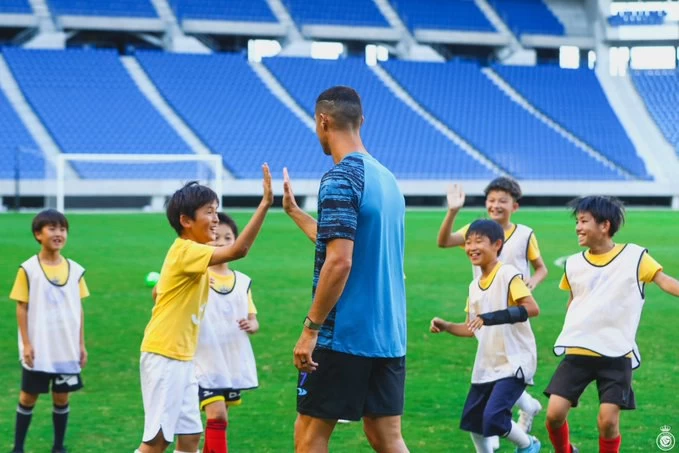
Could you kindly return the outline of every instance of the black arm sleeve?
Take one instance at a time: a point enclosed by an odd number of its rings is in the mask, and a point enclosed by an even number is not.
[[[522,306],[510,307],[509,308],[479,315],[484,321],[484,325],[488,326],[504,324],[511,324],[519,322],[525,322],[528,318],[528,314],[526,308]]]

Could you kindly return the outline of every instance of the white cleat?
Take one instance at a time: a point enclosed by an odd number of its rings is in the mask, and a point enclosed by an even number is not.
[[[498,450],[500,447],[500,443],[499,436],[491,436],[490,439],[491,446],[493,450]]]
[[[533,399],[534,405],[534,410],[531,412],[527,412],[519,409],[519,417],[517,423],[522,430],[527,433],[531,433],[534,417],[543,409],[540,403],[537,399]]]

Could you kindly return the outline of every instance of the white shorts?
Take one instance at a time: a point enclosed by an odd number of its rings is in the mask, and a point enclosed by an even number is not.
[[[142,352],[140,362],[141,388],[145,415],[143,441],[148,442],[155,438],[161,429],[166,442],[173,442],[175,435],[200,434],[203,430],[199,407],[198,392],[198,385],[195,375],[193,362],[176,360],[152,353]]]

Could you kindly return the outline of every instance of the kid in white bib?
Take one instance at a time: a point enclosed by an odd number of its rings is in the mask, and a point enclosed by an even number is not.
[[[537,356],[535,340],[527,317],[539,315],[539,308],[522,279],[520,272],[513,266],[501,263],[498,259],[504,240],[504,233],[500,225],[490,220],[477,220],[470,225],[466,235],[465,250],[472,263],[482,269],[482,275],[470,283],[466,323],[451,323],[439,318],[434,318],[429,329],[434,333],[445,331],[453,335],[465,337],[475,336],[479,342],[471,380],[472,384],[464,407],[460,428],[471,433],[477,453],[489,453],[493,452],[492,437],[503,436],[516,445],[518,453],[536,453],[540,451],[540,443],[534,436],[528,436],[520,426],[512,420],[511,409],[524,391],[527,384],[531,384],[536,370]]]
[[[574,201],[572,205],[579,245],[588,248],[586,252],[575,254],[567,259],[560,288],[570,292],[566,317],[562,331],[555,343],[554,354],[565,356],[555,372],[545,392],[549,399],[546,424],[556,453],[569,453],[573,451],[567,419],[571,407],[576,407],[581,395],[590,383],[596,381],[600,404],[598,420],[599,451],[603,453],[619,453],[621,444],[620,424],[620,410],[633,410],[636,406],[632,383],[632,370],[639,366],[641,358],[636,342],[636,335],[645,298],[644,284],[653,282],[666,292],[679,297],[679,282],[663,273],[660,265],[648,255],[646,249],[634,244],[615,244],[612,239],[624,222],[624,210],[619,200],[601,196],[589,196]]]
[[[258,383],[255,359],[249,336],[257,332],[259,327],[250,288],[252,280],[244,274],[230,270],[227,263],[209,268],[210,286],[208,302],[201,325],[194,362],[199,386],[199,394],[200,408],[206,411],[207,425],[205,433],[205,451],[223,452],[227,450],[227,438],[225,434],[228,422],[228,407],[241,404],[241,391],[256,388]],[[220,212],[214,246],[230,246],[238,236],[237,226],[232,218]]]

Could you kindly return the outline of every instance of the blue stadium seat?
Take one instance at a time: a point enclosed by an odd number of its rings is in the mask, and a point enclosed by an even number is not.
[[[639,25],[660,25],[664,23],[668,12],[662,11],[625,11],[609,17],[607,18],[609,25],[614,26]]]
[[[214,20],[235,21],[258,22],[278,22],[270,8],[266,0],[204,0],[200,1],[194,0],[169,0],[172,7],[176,15],[180,19],[195,19]]]
[[[475,63],[453,61],[448,63],[419,63],[399,61],[388,61],[384,65],[399,83],[417,99],[422,106],[446,124],[510,174],[520,179],[545,180],[608,180],[621,179],[618,174],[607,168],[575,146],[510,99],[483,74],[480,67]]]
[[[612,161],[640,179],[651,179],[642,161],[609,103],[594,72],[586,68],[574,70],[548,65],[532,67],[494,65],[493,69],[538,109]]]
[[[362,134],[367,149],[399,178],[408,179],[488,179],[496,175],[468,155],[434,128],[420,116],[398,99],[394,95],[366,65],[363,59],[351,58],[338,61],[324,61],[300,58],[270,58],[263,60],[265,64],[287,89],[300,106],[313,116],[317,96],[326,89],[336,85],[348,85],[354,87],[362,97],[365,119]]]
[[[150,0],[48,0],[47,2],[53,13],[58,16],[63,15],[92,16],[129,17],[142,18],[158,18],[157,13]]]
[[[456,30],[467,31],[495,32],[495,29],[473,0],[449,0],[445,1],[435,0],[392,0],[393,5],[401,18],[411,31],[418,29]]]
[[[146,51],[137,53],[137,58],[167,101],[213,151],[222,155],[226,166],[237,178],[261,178],[261,163],[268,162],[273,173],[280,178],[283,166],[288,166],[294,178],[318,178],[332,166],[332,161],[324,155],[312,130],[303,125],[263,84],[241,54],[185,55]]]
[[[7,62],[26,98],[62,150],[67,153],[102,153],[107,154],[134,153],[191,153],[190,149],[141,93],[121,63],[117,53],[112,50],[26,50],[6,47],[3,52]],[[131,171],[118,174],[112,170],[110,177],[145,177],[134,172],[134,167],[129,167]],[[84,177],[91,177],[86,171],[80,174]]]
[[[30,135],[2,92],[0,90],[0,179],[14,179],[18,156],[19,176],[23,179],[42,179],[45,175],[45,162],[42,152]]]
[[[33,11],[29,4],[28,0],[2,0],[0,3],[0,14],[33,14]]]
[[[642,97],[649,112],[670,144],[674,146],[679,155],[679,108],[679,70],[653,70],[651,71],[631,71],[632,78],[637,90]]]
[[[529,34],[556,35],[560,36],[565,34],[564,26],[548,8],[542,0],[489,0],[502,19],[516,35]]]
[[[390,27],[388,23],[372,0],[283,0],[294,21],[300,25],[318,25],[351,26]]]

